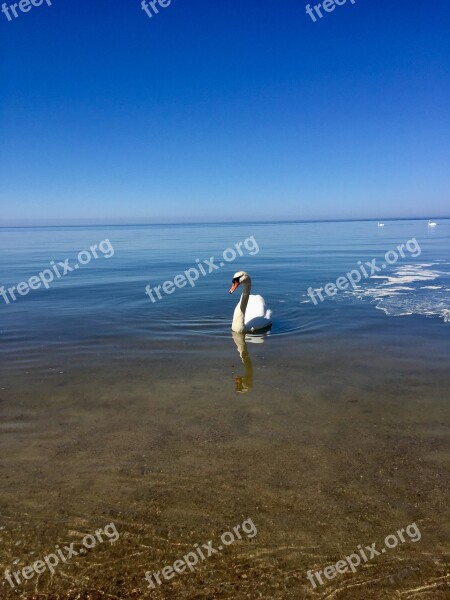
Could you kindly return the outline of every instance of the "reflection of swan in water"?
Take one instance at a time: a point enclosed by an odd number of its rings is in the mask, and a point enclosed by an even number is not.
[[[271,316],[273,312],[267,308],[263,297],[259,295],[251,295],[251,279],[248,273],[240,271],[233,276],[230,294],[236,290],[238,286],[242,284],[243,288],[241,298],[235,309],[232,324],[232,331],[240,333],[247,332],[253,332],[267,330],[272,326]]]
[[[246,393],[253,387],[253,368],[251,359],[247,347],[247,345],[244,333],[238,333],[233,331],[232,334],[234,341],[243,363],[245,371],[245,376],[235,376],[235,389],[237,392]]]

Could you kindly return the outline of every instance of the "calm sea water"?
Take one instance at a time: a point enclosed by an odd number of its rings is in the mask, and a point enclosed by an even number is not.
[[[254,589],[268,598],[316,598],[341,594],[347,585],[354,600],[397,596],[434,581],[443,586],[442,574],[449,570],[445,528],[448,518],[448,445],[450,222],[442,220],[434,231],[419,221],[386,222],[384,229],[372,222],[3,229],[0,233],[0,285],[10,288],[67,259],[72,272],[7,304],[0,295],[0,466],[3,484],[0,500],[0,570],[22,568],[60,543],[75,542],[112,520],[125,539],[82,563],[73,561],[54,577],[29,581],[29,593],[47,598],[90,595],[97,590],[119,597],[153,597],[143,577],[146,569],[155,571],[250,516],[261,533],[250,543],[240,543],[180,581],[180,588],[167,588],[168,597],[255,597]],[[366,569],[313,591],[306,577],[307,569],[322,569],[360,545],[379,540],[415,522],[423,535],[420,544],[405,544],[372,562],[369,580]],[[273,330],[266,336],[231,336],[231,319],[238,297],[228,293],[234,272],[243,269],[252,274],[253,292],[262,294],[273,313]],[[171,280],[212,257],[220,267],[153,303],[144,291]],[[354,269],[370,272],[372,263],[381,270],[315,305],[307,288],[322,288]],[[75,268],[81,251],[109,240],[89,263]],[[233,263],[224,251],[248,240]],[[0,598],[16,598],[17,594],[4,579]],[[402,244],[405,256],[392,263]],[[249,579],[235,580],[242,567]],[[442,599],[448,589],[433,590]]]
[[[104,246],[106,257],[99,249],[97,258],[51,283],[49,289],[33,290],[9,304],[0,296],[1,351],[4,359],[38,363],[46,349],[57,347],[68,355],[94,347],[97,354],[117,346],[118,340],[127,340],[121,351],[138,339],[166,342],[194,339],[198,336],[229,336],[232,313],[238,298],[228,294],[233,272],[243,269],[249,272],[253,280],[253,293],[262,294],[273,313],[272,336],[320,336],[334,331],[340,335],[350,332],[376,336],[387,326],[428,333],[436,338],[448,338],[450,307],[450,221],[442,220],[433,231],[422,221],[388,221],[382,229],[372,222],[322,223],[180,225],[24,228],[0,229],[0,285],[9,288],[66,259],[74,267],[78,253],[108,238],[115,254]],[[385,262],[385,253],[412,239],[417,240],[404,250],[405,257],[368,278],[363,277],[356,288],[351,287],[315,305],[307,293],[308,288],[319,288],[374,259],[380,268]],[[208,273],[209,267],[203,263],[207,275],[200,274],[194,288],[188,285],[153,303],[145,293],[145,287],[160,285],[211,257],[222,266]],[[231,251],[224,260],[223,251],[251,237],[257,242],[249,241],[233,262]]]

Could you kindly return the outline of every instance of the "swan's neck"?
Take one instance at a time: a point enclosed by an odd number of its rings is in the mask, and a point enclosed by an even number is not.
[[[249,278],[243,285],[243,291],[241,296],[240,301],[235,310],[232,326],[232,330],[236,332],[240,333],[244,332],[245,328],[245,314],[247,307],[250,295],[251,289],[251,281]]]

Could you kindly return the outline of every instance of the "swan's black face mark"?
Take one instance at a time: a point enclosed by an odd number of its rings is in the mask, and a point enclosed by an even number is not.
[[[236,290],[240,283],[240,282],[239,278],[234,278],[232,281],[232,285],[230,290],[229,293],[231,294]]]

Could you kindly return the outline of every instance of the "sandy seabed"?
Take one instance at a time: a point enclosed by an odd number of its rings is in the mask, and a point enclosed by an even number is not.
[[[79,548],[83,537],[113,521],[121,537],[115,544],[104,543],[56,568],[53,577],[46,572],[13,589],[3,577],[0,581],[0,598],[29,600],[180,599],[356,599],[441,600],[450,598],[449,501],[449,388],[448,355],[438,349],[431,358],[426,344],[412,347],[398,340],[368,344],[359,338],[298,340],[274,336],[263,344],[248,344],[253,386],[247,393],[236,393],[236,377],[247,377],[231,337],[212,340],[200,336],[188,341],[130,344],[128,353],[119,347],[109,356],[93,352],[74,356],[53,350],[18,368],[1,367],[0,413],[2,492],[0,502],[0,569],[20,570],[66,544]],[[198,564],[196,568],[150,589],[143,574],[162,570],[198,545],[215,539],[250,517],[259,532],[253,539],[245,537]],[[403,543],[361,566],[313,588],[305,573],[321,570],[355,551],[358,545],[382,545],[386,536],[415,522],[422,539]]]

